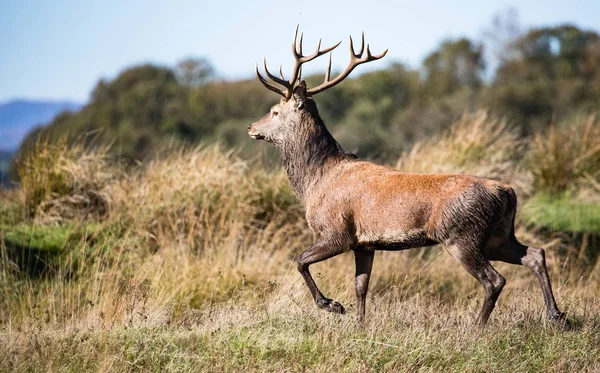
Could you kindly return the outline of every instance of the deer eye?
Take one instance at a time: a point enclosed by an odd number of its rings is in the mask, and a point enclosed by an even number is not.
[[[278,116],[279,114],[279,112],[277,111],[273,111],[272,114],[272,116]]]

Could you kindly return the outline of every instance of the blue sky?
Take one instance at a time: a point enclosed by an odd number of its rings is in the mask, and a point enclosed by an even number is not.
[[[266,56],[274,70],[281,62],[287,72],[292,62],[290,46],[295,26],[298,22],[305,33],[305,52],[313,49],[321,36],[325,45],[344,41],[333,56],[335,69],[344,67],[348,59],[347,42],[348,33],[358,38],[363,29],[374,53],[387,48],[391,49],[384,60],[358,69],[380,68],[393,61],[405,62],[414,67],[445,38],[464,36],[480,38],[484,29],[489,27],[494,14],[512,7],[518,11],[520,22],[523,27],[572,23],[584,28],[599,30],[600,0],[568,1],[486,1],[466,0],[444,1],[338,1],[182,1],[136,0],[68,1],[0,0],[0,102],[14,98],[65,99],[85,102],[99,78],[113,78],[125,67],[146,62],[172,66],[185,56],[203,56],[208,58],[216,68],[219,76],[229,79],[253,77],[254,64]],[[308,73],[324,68],[325,61],[312,65]]]

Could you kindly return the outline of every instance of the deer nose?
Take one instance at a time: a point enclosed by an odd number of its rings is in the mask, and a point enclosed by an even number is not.
[[[251,124],[247,126],[249,127],[246,129],[248,129],[248,133],[251,129],[252,124]]]

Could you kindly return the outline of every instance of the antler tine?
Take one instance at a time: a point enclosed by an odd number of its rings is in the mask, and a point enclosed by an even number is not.
[[[295,31],[294,40],[293,38],[292,48],[294,56],[296,56],[298,54],[296,46],[297,36],[299,28],[299,24],[298,23]]]
[[[301,66],[305,63],[314,60],[314,59],[331,51],[341,44],[341,41],[334,45],[328,48],[321,50],[321,44],[322,40],[320,39],[318,44],[317,49],[313,54],[306,56],[303,55],[302,47],[303,43],[303,33],[301,33],[300,38],[300,44],[301,45],[297,46],[297,42],[298,26],[295,33],[294,40],[292,46],[293,52],[296,60],[294,68],[293,73],[288,82],[292,87],[301,77]]]
[[[332,57],[332,52],[330,52],[329,55],[328,67],[327,68],[324,80],[324,82],[328,82],[330,78],[331,69]]]
[[[296,59],[297,59],[302,56],[303,36],[303,31],[300,35],[300,43],[298,47],[297,44],[297,39],[298,29],[299,25],[297,25],[292,46],[293,53]]]
[[[351,55],[351,59],[353,55],[355,57],[359,57],[361,56],[357,56],[354,50],[353,41],[351,34],[349,37],[349,46]]]
[[[359,57],[362,56],[364,49],[364,43],[365,45],[364,36],[364,30],[361,35],[361,46],[360,50],[358,54]],[[367,52],[368,50],[368,44],[367,46]]]
[[[282,64],[280,64],[279,70],[279,74],[281,79],[285,80],[285,79],[282,72]]]
[[[266,58],[265,56],[264,61],[264,68],[265,72],[270,79],[281,85],[282,85],[288,89],[290,88],[288,85],[288,81],[284,80],[283,78],[279,78],[276,76],[270,73],[267,67]],[[281,69],[280,72],[281,74]]]
[[[364,33],[363,31],[361,38],[361,44],[360,49],[358,53],[355,52],[353,42],[353,41],[351,34],[349,38],[350,40],[350,49],[351,55],[357,58],[361,58],[363,54],[364,50]]]
[[[329,74],[326,75],[326,80],[320,85],[307,90],[307,95],[314,95],[334,86],[344,80],[353,70],[356,66],[382,58],[387,53],[387,49],[379,55],[372,56],[368,44],[366,49],[366,53],[363,57],[364,47],[364,32],[361,38],[361,44],[360,53],[355,54],[352,37],[350,35],[350,51],[351,55],[349,64],[342,73],[332,80],[328,80]]]
[[[385,50],[385,51],[378,55],[372,56],[372,60],[376,60],[380,59],[386,55],[388,51],[388,49]]]
[[[323,50],[317,50],[313,55],[304,57],[306,60],[302,62],[307,62],[312,60],[320,56],[332,51],[340,45],[342,41],[339,41],[338,43],[330,47]]]
[[[258,64],[256,64],[256,74],[260,82],[268,89],[283,96],[287,98],[288,90],[283,90],[272,85],[263,77],[262,76],[259,71]]]

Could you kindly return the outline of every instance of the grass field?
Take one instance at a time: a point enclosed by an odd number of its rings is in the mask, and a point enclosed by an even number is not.
[[[181,150],[146,164],[126,167],[110,160],[105,150],[39,143],[34,154],[20,162],[21,187],[1,194],[0,218],[0,371],[335,371],[600,372],[600,237],[600,213],[599,164],[592,160],[600,155],[600,136],[585,126],[598,124],[588,120],[565,130],[572,135],[521,140],[502,122],[480,113],[466,117],[444,136],[418,145],[398,160],[399,169],[418,172],[457,172],[494,177],[514,184],[520,198],[517,236],[524,242],[545,248],[557,302],[576,326],[568,333],[546,322],[540,287],[528,269],[501,263],[494,265],[508,281],[487,327],[482,330],[472,326],[483,298],[481,286],[440,247],[376,254],[364,326],[355,322],[354,260],[350,253],[310,267],[323,293],[347,306],[348,314],[341,316],[318,311],[296,269],[294,258],[314,240],[304,220],[303,210],[290,189],[284,172],[243,160],[218,146]],[[536,158],[555,149],[562,153],[560,167],[578,170],[565,185],[562,173],[541,171],[554,169]],[[572,145],[560,148],[560,137]],[[578,152],[563,154],[574,145]]]

